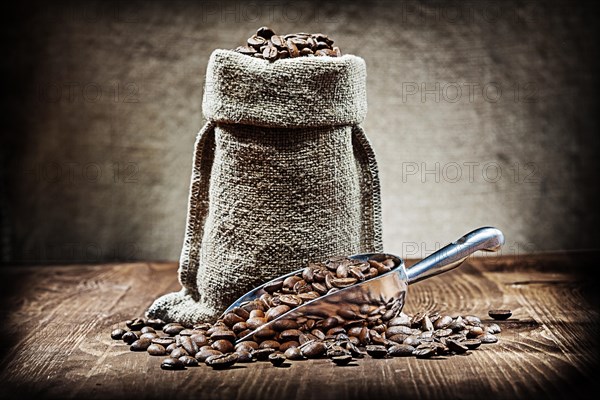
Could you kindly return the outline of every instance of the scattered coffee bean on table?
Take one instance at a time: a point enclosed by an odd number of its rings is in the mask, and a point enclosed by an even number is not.
[[[505,320],[512,316],[512,312],[511,310],[503,309],[497,309],[493,310],[489,310],[488,315],[492,318],[496,320]]]
[[[324,56],[333,57],[341,57],[341,52],[338,46],[333,46],[334,41],[327,36],[321,33],[307,33],[303,32],[280,35],[276,34],[273,30],[267,27],[262,27],[257,30],[255,34],[248,39],[245,45],[237,47],[234,51],[253,57],[267,60],[271,62],[281,59],[287,58]]]
[[[359,304],[354,310],[342,309],[334,315],[305,315],[271,321],[304,303],[373,278],[392,270],[396,266],[392,258],[362,262],[344,257],[335,257],[320,263],[311,263],[296,275],[272,282],[260,298],[244,303],[213,323],[199,323],[189,327],[176,322],[167,323],[158,319],[135,318],[124,322],[127,329],[116,325],[110,333],[112,339],[130,346],[130,351],[145,352],[150,356],[164,356],[161,369],[178,370],[204,363],[216,370],[229,368],[237,363],[270,362],[276,367],[287,360],[300,362],[307,359],[328,358],[337,365],[344,365],[366,356],[376,359],[403,357],[427,358],[463,354],[497,342],[501,327],[496,323],[485,324],[476,315],[459,315],[436,312],[420,312],[410,315],[401,311],[401,304],[393,299],[376,304]],[[490,310],[489,315],[509,318],[510,310]]]

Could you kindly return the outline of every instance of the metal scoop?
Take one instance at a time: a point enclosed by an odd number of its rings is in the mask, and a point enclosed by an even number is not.
[[[236,341],[238,342],[249,340],[260,330],[268,328],[277,321],[285,319],[322,319],[334,316],[347,326],[354,321],[364,321],[366,310],[390,311],[393,316],[399,315],[404,305],[408,285],[456,268],[464,262],[468,256],[479,250],[488,251],[497,251],[504,243],[504,236],[500,230],[492,227],[482,227],[467,234],[406,269],[404,262],[400,257],[385,253],[352,255],[347,258],[360,261],[393,259],[394,265],[390,271],[376,277],[340,290],[326,294],[303,304],[269,321]],[[303,268],[267,282],[244,295],[228,307],[223,316],[237,307],[241,307],[250,301],[258,299],[265,293],[264,287],[274,282],[282,280],[290,276],[302,274]]]

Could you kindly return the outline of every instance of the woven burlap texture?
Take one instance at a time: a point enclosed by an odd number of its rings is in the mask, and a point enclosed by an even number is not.
[[[214,322],[228,305],[255,286],[280,275],[303,267],[310,261],[319,261],[331,256],[382,251],[380,191],[376,160],[370,144],[360,125],[366,114],[366,69],[364,60],[355,56],[284,59],[271,63],[227,50],[214,50],[207,69],[202,111],[207,121],[196,140],[185,236],[178,271],[182,290],[155,299],[145,316],[192,325],[199,322]]]

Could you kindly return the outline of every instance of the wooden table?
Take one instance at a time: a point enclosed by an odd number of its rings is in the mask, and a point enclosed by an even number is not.
[[[599,386],[595,373],[598,362],[598,288],[593,278],[582,276],[594,269],[598,253],[577,253],[495,258],[474,258],[457,270],[410,286],[405,312],[436,310],[451,313],[474,314],[485,318],[490,308],[510,308],[514,317],[500,324],[503,329],[498,343],[487,345],[467,355],[431,359],[401,358],[378,360],[367,357],[346,367],[336,367],[326,359],[293,362],[288,368],[276,368],[267,363],[242,364],[229,370],[215,371],[204,365],[183,371],[163,371],[159,367],[162,358],[129,351],[128,346],[110,338],[110,330],[121,321],[141,315],[155,297],[179,289],[175,263],[143,263],[73,266],[8,267],[0,269],[0,313],[3,322],[0,363],[0,398],[159,399],[345,399],[397,399],[401,397],[430,398],[588,398]]]

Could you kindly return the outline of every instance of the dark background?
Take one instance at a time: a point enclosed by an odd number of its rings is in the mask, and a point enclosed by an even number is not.
[[[504,254],[597,249],[598,93],[598,15],[592,3],[519,1],[485,2],[347,2],[343,4],[304,1],[278,2],[91,2],[19,3],[3,10],[2,108],[3,120],[0,159],[0,257],[4,264],[74,263],[125,260],[177,260],[182,245],[194,138],[203,122],[201,102],[206,64],[213,48],[236,48],[260,26],[268,25],[281,34],[302,31],[327,33],[345,52],[363,57],[367,63],[369,112],[363,125],[378,157],[382,182],[385,250],[411,258],[421,257],[479,225],[493,225],[503,230],[507,238]]]

